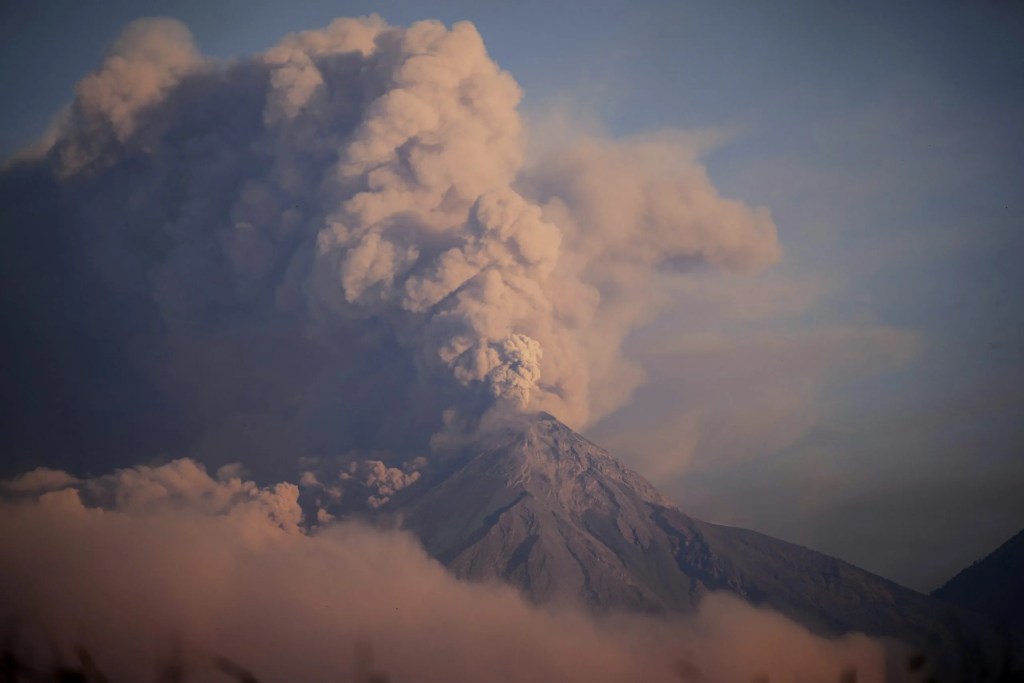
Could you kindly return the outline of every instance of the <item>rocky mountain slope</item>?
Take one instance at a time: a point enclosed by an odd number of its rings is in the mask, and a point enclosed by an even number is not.
[[[578,602],[598,611],[620,609],[659,613],[692,611],[710,591],[729,591],[753,604],[773,608],[819,633],[833,635],[854,631],[898,639],[944,660],[944,668],[964,669],[955,653],[1006,650],[987,625],[942,603],[832,557],[751,531],[707,523],[687,516],[637,474],[551,416],[543,414],[490,435],[445,472],[409,487],[388,506],[404,526],[418,535],[430,553],[463,579],[500,580],[516,585],[537,602]]]

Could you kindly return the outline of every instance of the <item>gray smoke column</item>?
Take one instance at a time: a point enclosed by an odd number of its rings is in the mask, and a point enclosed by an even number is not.
[[[700,265],[745,271],[774,262],[781,254],[769,214],[719,196],[690,147],[671,133],[621,141],[582,139],[525,169],[526,131],[516,109],[522,93],[513,78],[489,59],[478,31],[465,21],[448,28],[432,20],[397,29],[375,17],[336,20],[324,29],[290,35],[263,54],[224,62],[199,56],[185,27],[172,20],[142,20],[129,26],[98,69],[83,79],[49,147],[37,157],[5,168],[7,179],[29,167],[46,169],[62,198],[69,256],[110,292],[156,312],[137,328],[168,341],[158,365],[173,367],[177,358],[207,358],[213,340],[257,338],[274,324],[299,328],[304,342],[326,348],[340,394],[358,394],[350,369],[367,364],[362,350],[390,344],[407,356],[415,385],[440,389],[449,407],[545,409],[578,428],[621,405],[643,378],[620,352],[624,335],[654,313],[654,274]],[[175,379],[197,385],[227,384],[214,367],[190,371],[177,368]],[[266,392],[309,397],[307,379],[279,380],[288,389]],[[294,348],[288,352],[299,366],[318,355]]]

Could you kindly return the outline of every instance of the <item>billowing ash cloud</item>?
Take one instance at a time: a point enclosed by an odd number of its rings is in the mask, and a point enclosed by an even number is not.
[[[54,657],[72,663],[80,647],[111,680],[153,680],[177,648],[186,680],[226,680],[213,666],[222,657],[248,669],[261,681],[346,681],[356,667],[354,645],[367,642],[373,646],[375,669],[395,681],[654,681],[840,680],[884,680],[882,646],[861,635],[830,641],[815,637],[785,618],[722,595],[707,597],[698,614],[675,620],[634,616],[592,617],[569,606],[543,609],[529,604],[507,586],[459,583],[406,534],[376,531],[353,523],[331,524],[309,533],[301,528],[297,487],[287,483],[262,488],[241,478],[236,468],[223,468],[213,477],[193,461],[180,460],[158,467],[134,467],[96,478],[74,480],[45,471],[0,486],[8,494],[0,503],[0,583],[4,589],[0,620],[22,642],[47,643],[31,663],[38,667]]]
[[[669,134],[624,141],[583,139],[525,168],[526,131],[516,109],[522,93],[513,78],[489,59],[476,28],[464,21],[449,28],[431,20],[398,29],[374,17],[336,20],[326,28],[287,36],[267,53],[221,62],[199,56],[185,27],[171,20],[143,20],[129,26],[99,68],[82,80],[46,153],[8,166],[0,179],[0,199],[6,205],[4,321],[25,331],[4,353],[16,378],[4,398],[52,418],[98,449],[180,449],[328,453],[344,446],[392,447],[385,432],[432,433],[446,408],[473,413],[491,405],[549,411],[577,428],[621,405],[643,378],[620,352],[624,336],[653,313],[652,274],[702,265],[741,271],[774,262],[781,252],[768,213],[720,197],[686,143]],[[61,450],[12,423],[12,451]],[[341,434],[364,435],[366,443],[338,443]]]
[[[397,492],[420,480],[429,465],[428,459],[422,456],[393,467],[378,459],[360,459],[358,452],[341,456],[332,463],[304,462],[307,466],[311,465],[315,469],[305,469],[300,476],[299,485],[306,493],[310,508],[318,522],[325,522],[334,519],[334,512],[344,513],[377,508],[389,502]]]

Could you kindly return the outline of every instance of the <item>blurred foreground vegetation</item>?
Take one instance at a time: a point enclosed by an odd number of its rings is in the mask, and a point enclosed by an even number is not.
[[[40,664],[18,649],[15,640],[7,639],[0,655],[0,683],[130,683],[112,678],[104,673],[87,650],[79,648],[69,662],[55,657],[49,664]],[[995,669],[976,663],[974,674],[957,679],[940,678],[930,673],[927,658],[922,654],[914,654],[907,658],[901,679],[911,683],[1024,683],[1024,666],[1011,653],[1001,665]],[[374,668],[372,646],[366,641],[359,641],[354,645],[353,668],[349,675],[339,675],[338,681],[356,683],[394,683],[390,677]],[[261,679],[242,665],[223,657],[214,657],[202,670],[205,679],[217,674],[226,683],[261,683]],[[156,683],[187,683],[190,671],[177,647],[164,665],[156,667],[151,682]],[[704,676],[698,666],[684,659],[678,659],[672,667],[676,678],[684,683],[716,683]],[[838,672],[835,683],[858,683],[858,672],[856,668],[850,667]],[[750,683],[773,683],[768,676],[755,676]]]

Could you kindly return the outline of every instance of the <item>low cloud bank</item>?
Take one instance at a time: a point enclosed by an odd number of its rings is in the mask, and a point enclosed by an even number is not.
[[[380,531],[356,523],[331,523],[309,530],[302,525],[297,486],[286,483],[264,488],[243,480],[235,468],[224,468],[212,476],[191,460],[180,460],[158,467],[137,467],[86,480],[62,479],[51,472],[33,473],[3,484],[4,500],[0,509],[0,581],[6,595],[0,618],[38,649],[70,657],[74,647],[85,647],[98,667],[115,680],[149,680],[177,647],[190,680],[224,680],[212,664],[220,657],[239,663],[263,681],[344,681],[358,665],[357,643],[372,643],[375,668],[393,681],[687,681],[745,681],[764,675],[774,680],[834,680],[856,668],[858,681],[884,680],[883,646],[861,635],[827,642],[776,614],[758,610],[724,594],[708,597],[697,614],[675,620],[621,615],[594,617],[570,606],[542,608],[528,603],[507,586],[459,583],[406,533]]]

